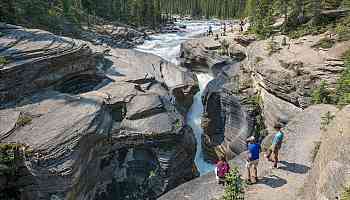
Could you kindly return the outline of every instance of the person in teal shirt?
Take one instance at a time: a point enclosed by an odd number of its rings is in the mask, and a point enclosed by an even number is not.
[[[272,143],[272,144],[267,153],[265,156],[268,160],[274,163],[273,167],[276,168],[279,160],[279,151],[281,148],[283,142],[284,136],[284,132],[282,132],[282,125],[278,123],[274,127],[277,132],[274,137]],[[272,153],[274,154],[273,159],[271,159]]]

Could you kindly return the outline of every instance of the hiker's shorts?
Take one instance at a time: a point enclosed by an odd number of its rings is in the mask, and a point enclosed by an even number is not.
[[[257,168],[259,161],[259,159],[251,161],[249,161],[247,162],[246,167],[249,168],[253,167]]]
[[[281,148],[281,144],[273,144],[270,146],[270,150],[273,152],[278,152]]]

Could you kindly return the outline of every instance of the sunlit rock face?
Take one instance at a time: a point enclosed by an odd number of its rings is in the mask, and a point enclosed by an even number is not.
[[[26,54],[31,52],[35,55],[16,60],[12,59],[0,69],[5,78],[1,80],[2,101],[0,113],[0,143],[19,143],[24,145],[26,154],[23,158],[15,180],[9,180],[0,176],[0,181],[14,184],[17,197],[30,200],[65,199],[141,199],[154,199],[170,189],[199,175],[194,164],[196,144],[192,129],[185,124],[184,114],[189,107],[194,94],[198,89],[197,82],[193,73],[167,62],[156,56],[125,49],[111,49],[109,57],[105,55],[101,65],[99,57],[105,49],[91,45],[78,45],[82,42],[56,36],[40,30],[27,30],[20,27],[12,27],[0,40],[6,42],[20,33],[30,41],[17,40],[16,47],[25,49]],[[6,84],[15,84],[12,91]],[[9,188],[0,187],[0,194]],[[11,46],[1,53],[11,51]],[[45,51],[51,43],[54,47]],[[42,57],[43,53],[48,53],[47,57]],[[49,54],[56,49],[58,53]],[[59,49],[67,46],[65,50]],[[38,56],[33,52],[39,52]]]
[[[195,39],[190,41],[183,43],[181,47],[181,54],[183,61],[183,66],[196,71],[212,73],[215,78],[209,82],[204,91],[202,97],[202,103],[204,107],[204,112],[202,118],[202,126],[204,131],[202,139],[203,152],[205,160],[211,162],[217,160],[219,156],[225,156],[229,159],[231,159],[245,150],[245,139],[252,134],[256,124],[257,108],[251,105],[245,101],[245,95],[241,94],[239,81],[240,71],[240,65],[234,61],[236,57],[229,57],[221,56],[218,52],[221,48],[220,43],[213,41],[206,42],[204,39]],[[239,56],[238,60],[242,60],[246,56]],[[236,51],[243,55],[245,54],[239,50]]]
[[[85,44],[78,40],[74,40],[70,38],[60,37],[45,31],[12,26],[8,25],[0,25],[4,35],[0,38],[1,44],[0,50],[1,50],[0,56],[6,59],[6,63],[0,66],[1,75],[0,82],[0,102],[4,103],[49,87],[54,87],[58,90],[67,93],[73,93],[75,94],[90,91],[102,80],[103,76],[99,75],[96,66],[101,58],[101,54],[93,51]]]
[[[253,134],[253,131],[255,127],[255,118],[257,114],[255,108],[250,108],[248,104],[244,104],[240,97],[237,93],[238,85],[236,85],[233,77],[229,77],[222,72],[218,77],[209,83],[203,95],[203,103],[205,110],[202,121],[202,125],[204,129],[203,145],[204,151],[205,149],[206,160],[213,161],[217,160],[219,156],[225,156],[229,159],[232,159],[246,149],[245,142],[246,138]],[[231,68],[238,67],[233,65],[232,64]]]

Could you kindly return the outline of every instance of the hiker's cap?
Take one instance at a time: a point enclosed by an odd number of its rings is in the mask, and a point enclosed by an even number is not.
[[[284,126],[280,123],[276,123],[274,126],[275,129],[282,129],[283,127]]]
[[[253,136],[249,137],[249,139],[248,137],[247,142],[251,142],[255,141],[255,137]]]

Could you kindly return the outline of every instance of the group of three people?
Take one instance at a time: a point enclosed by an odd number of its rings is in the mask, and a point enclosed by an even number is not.
[[[258,166],[260,157],[261,149],[261,145],[259,141],[253,136],[247,139],[247,145],[248,153],[246,166],[247,170],[247,176],[248,174],[247,181],[249,183],[256,183],[258,180]],[[273,127],[276,129],[276,133],[272,141],[272,144],[266,153],[265,157],[268,161],[273,162],[273,168],[277,168],[278,163],[279,159],[279,151],[281,148],[284,136],[284,132],[282,130],[282,124],[277,124]],[[219,161],[216,166],[216,177],[219,183],[224,183],[225,178],[226,174],[230,172],[230,167],[228,163],[224,157],[221,157]],[[273,158],[271,158],[272,156],[273,154]]]

